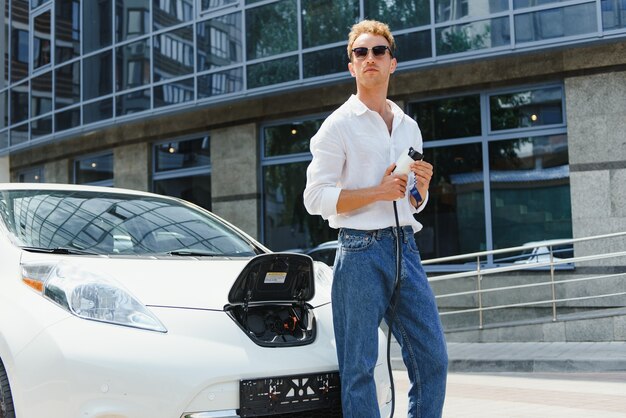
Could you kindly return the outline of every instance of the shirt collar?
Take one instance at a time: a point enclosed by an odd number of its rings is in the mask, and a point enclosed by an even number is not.
[[[351,110],[355,115],[360,116],[366,113],[369,109],[364,103],[359,100],[357,96],[353,94],[349,97],[348,103]],[[400,107],[392,101],[387,99],[387,103],[389,104],[394,115],[394,127],[401,121],[404,116],[404,113]]]

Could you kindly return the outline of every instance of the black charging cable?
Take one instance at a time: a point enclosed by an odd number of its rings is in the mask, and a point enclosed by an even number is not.
[[[396,226],[396,275],[390,303],[390,318],[388,326],[387,345],[387,362],[390,381],[391,395],[392,396],[391,403],[391,413],[390,418],[393,418],[395,409],[395,388],[390,355],[393,320],[395,313],[396,305],[396,301],[400,284],[401,270],[402,250],[400,240],[401,231],[399,224],[399,220],[396,200],[393,203]]]

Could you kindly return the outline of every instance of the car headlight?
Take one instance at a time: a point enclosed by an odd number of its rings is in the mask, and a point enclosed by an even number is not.
[[[71,265],[63,263],[55,264],[31,263],[22,263],[22,281],[43,296],[76,316],[85,319],[161,332],[167,332],[166,328],[152,312],[118,282],[111,278]]]

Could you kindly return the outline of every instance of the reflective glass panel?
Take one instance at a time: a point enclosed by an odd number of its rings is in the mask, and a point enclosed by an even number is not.
[[[33,9],[51,0],[30,0],[31,2],[31,6]]]
[[[299,76],[298,61],[298,56],[294,56],[270,61],[268,61],[253,65],[247,66],[247,78],[248,88],[253,88],[290,81],[297,80]]]
[[[108,50],[102,53],[88,57],[83,60],[83,100],[87,100],[112,93],[113,71],[112,50]]]
[[[567,136],[563,134],[492,142],[489,145],[491,199],[493,237],[494,249],[521,245],[529,242],[572,237],[572,223],[569,176]]]
[[[228,5],[232,5],[236,4],[240,0],[201,0],[201,10],[205,11],[220,8]]]
[[[23,183],[38,183],[43,182],[43,168],[39,167],[21,172],[18,174],[18,182]]]
[[[80,55],[80,0],[55,0],[55,13],[56,17],[55,28],[55,47],[56,65]]]
[[[121,95],[116,97],[116,115],[119,116],[143,111],[151,108],[151,98],[149,89],[145,89]]]
[[[425,226],[416,236],[421,255],[425,258],[434,258],[486,250],[486,242],[482,147],[480,143],[425,149],[425,160],[431,162],[435,168],[429,191],[429,201],[424,210],[418,215],[418,220]]]
[[[346,72],[348,71],[348,59],[345,45],[337,47],[315,51],[303,54],[303,72],[304,78],[307,78]]]
[[[300,121],[279,125],[265,127],[263,131],[264,145],[264,156],[267,157],[300,153],[309,153],[309,141],[318,131],[324,119],[315,119],[317,120]]]
[[[52,72],[47,73],[33,78],[31,83],[31,117],[35,117],[52,111],[53,104],[52,95]]]
[[[186,176],[154,181],[154,192],[158,194],[180,198],[211,211],[211,178],[210,174],[201,174],[203,175]]]
[[[50,115],[45,117],[34,120],[31,123],[31,137],[33,140],[51,134],[53,130],[52,127],[52,115]]]
[[[7,127],[9,122],[9,114],[8,99],[9,95],[8,90],[0,91],[0,129]]]
[[[56,69],[55,72],[55,108],[59,109],[72,104],[76,103],[80,101],[80,62],[77,61]]]
[[[30,124],[26,123],[12,129],[11,128],[10,141],[11,146],[19,145],[27,142],[29,138],[29,125]]]
[[[83,24],[88,30],[83,31],[84,53],[91,52],[102,48],[111,45],[112,41],[113,23],[112,17],[113,13],[112,0],[83,1]]]
[[[444,55],[469,51],[498,47],[510,44],[510,26],[508,17],[499,18],[479,21],[436,29],[436,46],[438,55]]]
[[[96,122],[102,120],[110,119],[113,115],[113,101],[112,97],[107,99],[83,105],[83,120],[85,124]]]
[[[172,105],[187,102],[194,100],[194,82],[193,78],[187,78],[189,79],[179,80],[175,82],[165,84],[154,87],[154,108],[159,107]]]
[[[154,82],[192,73],[194,69],[193,30],[192,25],[169,32],[154,37]]]
[[[76,184],[84,184],[113,179],[113,153],[100,155],[78,159],[74,161],[74,175]]]
[[[0,149],[4,149],[9,147],[9,131],[7,130],[0,132]]]
[[[517,43],[531,42],[578,35],[595,32],[597,31],[596,8],[595,3],[590,3],[560,8],[544,10],[515,16],[515,38]]]
[[[480,95],[471,95],[471,96],[457,97],[410,104],[408,114],[417,121],[425,141],[477,136],[481,135]]]
[[[210,137],[206,136],[205,137],[186,140],[163,143],[154,146],[155,160],[155,172],[161,172],[185,168],[205,166],[210,166]]]
[[[34,18],[33,51],[33,68],[34,70],[40,67],[47,65],[51,63],[51,11],[47,11],[42,13]]]
[[[119,42],[149,33],[150,28],[149,17],[149,0],[136,0],[132,2],[121,0],[116,0],[116,40]]]
[[[135,42],[116,48],[116,91],[120,91],[139,86],[150,84],[150,57],[149,40],[145,39],[140,41]]]
[[[394,36],[396,44],[396,51],[395,55],[398,61],[401,62],[430,58],[432,56],[431,35],[430,29],[425,31],[415,32]]]
[[[69,129],[76,127],[80,125],[80,108],[73,108],[73,109],[61,112],[55,115],[55,130],[57,132]]]
[[[601,3],[602,23],[605,30],[621,28],[626,27],[626,1],[622,0],[602,0]]]
[[[235,93],[243,89],[243,68],[236,68],[234,69],[198,76],[197,80],[198,84],[197,88],[198,94],[198,98],[205,98],[223,94]]]
[[[9,59],[10,61],[9,34],[10,29],[9,22],[10,15],[9,12],[9,6],[10,2],[5,1],[3,2],[4,8],[0,12],[3,13],[3,24],[1,28],[0,38],[0,89],[6,87],[9,81]]]
[[[28,32],[29,24],[29,5],[27,1],[21,0],[14,0],[10,2],[11,4],[11,80],[15,82],[27,77],[29,72],[29,64],[30,60],[29,53],[29,36]]]
[[[532,127],[539,126],[557,124],[563,124],[563,113],[562,90],[558,87],[552,88],[531,90],[507,94],[490,96],[491,130],[497,130]]]
[[[486,17],[491,14],[506,11],[508,10],[508,0],[435,0],[435,20],[437,23],[468,18],[475,18]]]
[[[430,0],[364,0],[364,8],[365,18],[377,20],[387,23],[392,30],[397,30],[426,25],[430,23]]]
[[[193,18],[193,8],[194,0],[153,0],[153,13],[154,29],[157,30],[182,23],[191,21]]]
[[[25,120],[29,118],[29,107],[28,103],[29,99],[29,83],[27,82],[20,85],[16,86],[11,89],[11,124],[16,124]]]
[[[541,6],[545,4],[558,3],[565,1],[569,1],[567,0],[513,0],[513,4],[515,9],[522,8],[530,7]]]
[[[283,0],[278,2],[257,7],[246,10],[246,29],[247,59],[252,60],[291,51],[295,51],[298,47],[297,14],[295,0]]]
[[[345,41],[351,26],[358,21],[359,13],[359,0],[302,0],[301,5],[302,9],[301,13],[302,17],[302,42],[303,48],[312,47],[341,41]]]
[[[309,162],[302,162],[269,166],[263,167],[263,173],[264,191],[263,195],[265,244],[274,251],[311,248],[324,242],[337,239],[337,230],[332,230],[320,216],[312,216],[307,213],[303,203],[302,192],[306,184],[306,172]]]
[[[238,12],[202,22],[197,24],[197,39],[198,49],[197,53],[198,65],[198,71],[209,70],[215,68],[234,64],[242,62],[243,58],[243,52],[242,13]]]

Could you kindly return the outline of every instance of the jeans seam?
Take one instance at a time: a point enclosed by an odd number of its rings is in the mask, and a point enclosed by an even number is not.
[[[407,334],[397,313],[394,313],[394,320],[398,325],[400,332],[405,343],[406,348],[408,352],[415,375],[415,383],[417,384],[418,398],[416,403],[417,411],[417,416],[420,417],[420,410],[422,398],[422,394],[421,381],[420,377],[419,370],[413,349],[409,340]]]

